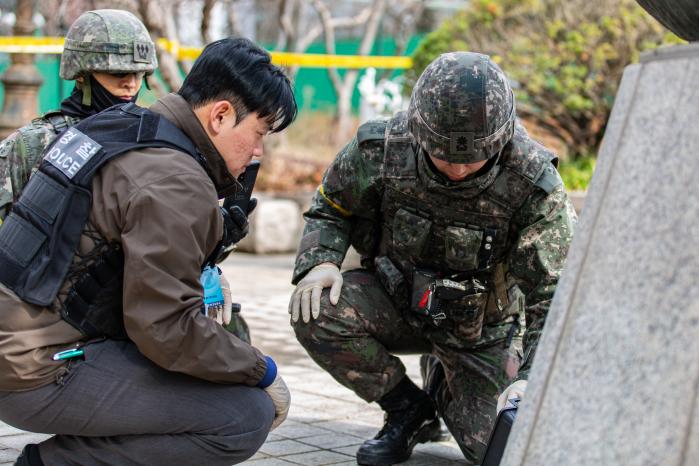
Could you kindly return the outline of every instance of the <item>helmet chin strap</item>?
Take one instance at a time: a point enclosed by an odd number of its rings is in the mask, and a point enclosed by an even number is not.
[[[80,82],[80,87],[82,91],[82,99],[81,104],[90,107],[92,103],[92,91],[89,76],[87,79],[83,79],[81,83]]]

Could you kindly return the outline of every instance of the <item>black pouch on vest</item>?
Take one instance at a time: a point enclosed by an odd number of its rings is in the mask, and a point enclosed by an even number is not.
[[[380,281],[388,293],[393,299],[395,305],[401,310],[407,306],[407,286],[405,278],[403,274],[393,263],[387,256],[379,256],[374,259],[374,265]]]
[[[494,427],[487,445],[485,454],[480,466],[498,466],[502,459],[509,435],[517,413],[518,405],[520,401],[519,399],[508,400],[506,405],[499,413]]]
[[[413,278],[410,310],[421,315],[427,315],[424,305],[422,305],[426,294],[437,279],[439,275],[434,271],[429,269],[415,268],[413,274]]]

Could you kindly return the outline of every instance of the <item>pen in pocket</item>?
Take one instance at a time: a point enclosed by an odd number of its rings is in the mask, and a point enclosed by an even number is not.
[[[58,352],[53,355],[52,358],[55,361],[57,361],[69,359],[82,356],[84,355],[84,351],[80,347],[75,349],[71,349]]]

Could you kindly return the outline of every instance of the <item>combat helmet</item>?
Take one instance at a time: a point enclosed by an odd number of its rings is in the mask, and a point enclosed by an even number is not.
[[[408,123],[410,132],[427,154],[447,162],[468,164],[486,160],[500,153],[502,149],[513,136],[516,116],[514,95],[504,73],[487,55],[469,52],[453,52],[440,55],[426,68],[419,78],[413,90],[408,110]]]
[[[74,22],[67,33],[60,65],[60,77],[67,80],[74,80],[80,75],[93,72],[120,73],[129,73],[144,72],[148,75],[154,72],[158,65],[154,45],[147,30],[138,18],[131,13],[123,10],[102,9],[85,12]]]

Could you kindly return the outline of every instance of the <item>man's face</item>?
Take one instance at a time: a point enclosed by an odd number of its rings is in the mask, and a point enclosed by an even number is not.
[[[128,73],[112,74],[100,72],[95,72],[91,74],[99,84],[103,86],[106,90],[114,96],[129,101],[138,93],[141,87],[144,75],[144,72],[132,73]]]
[[[462,181],[470,175],[476,172],[486,164],[487,160],[466,164],[450,163],[434,157],[430,155],[430,159],[436,168],[444,175],[452,181]]]
[[[259,117],[257,113],[250,113],[236,125],[234,119],[235,113],[232,118],[228,118],[221,122],[221,127],[217,134],[210,136],[214,145],[221,155],[225,162],[229,172],[236,177],[243,173],[254,157],[263,157],[263,138],[269,133],[269,126],[266,120]]]

